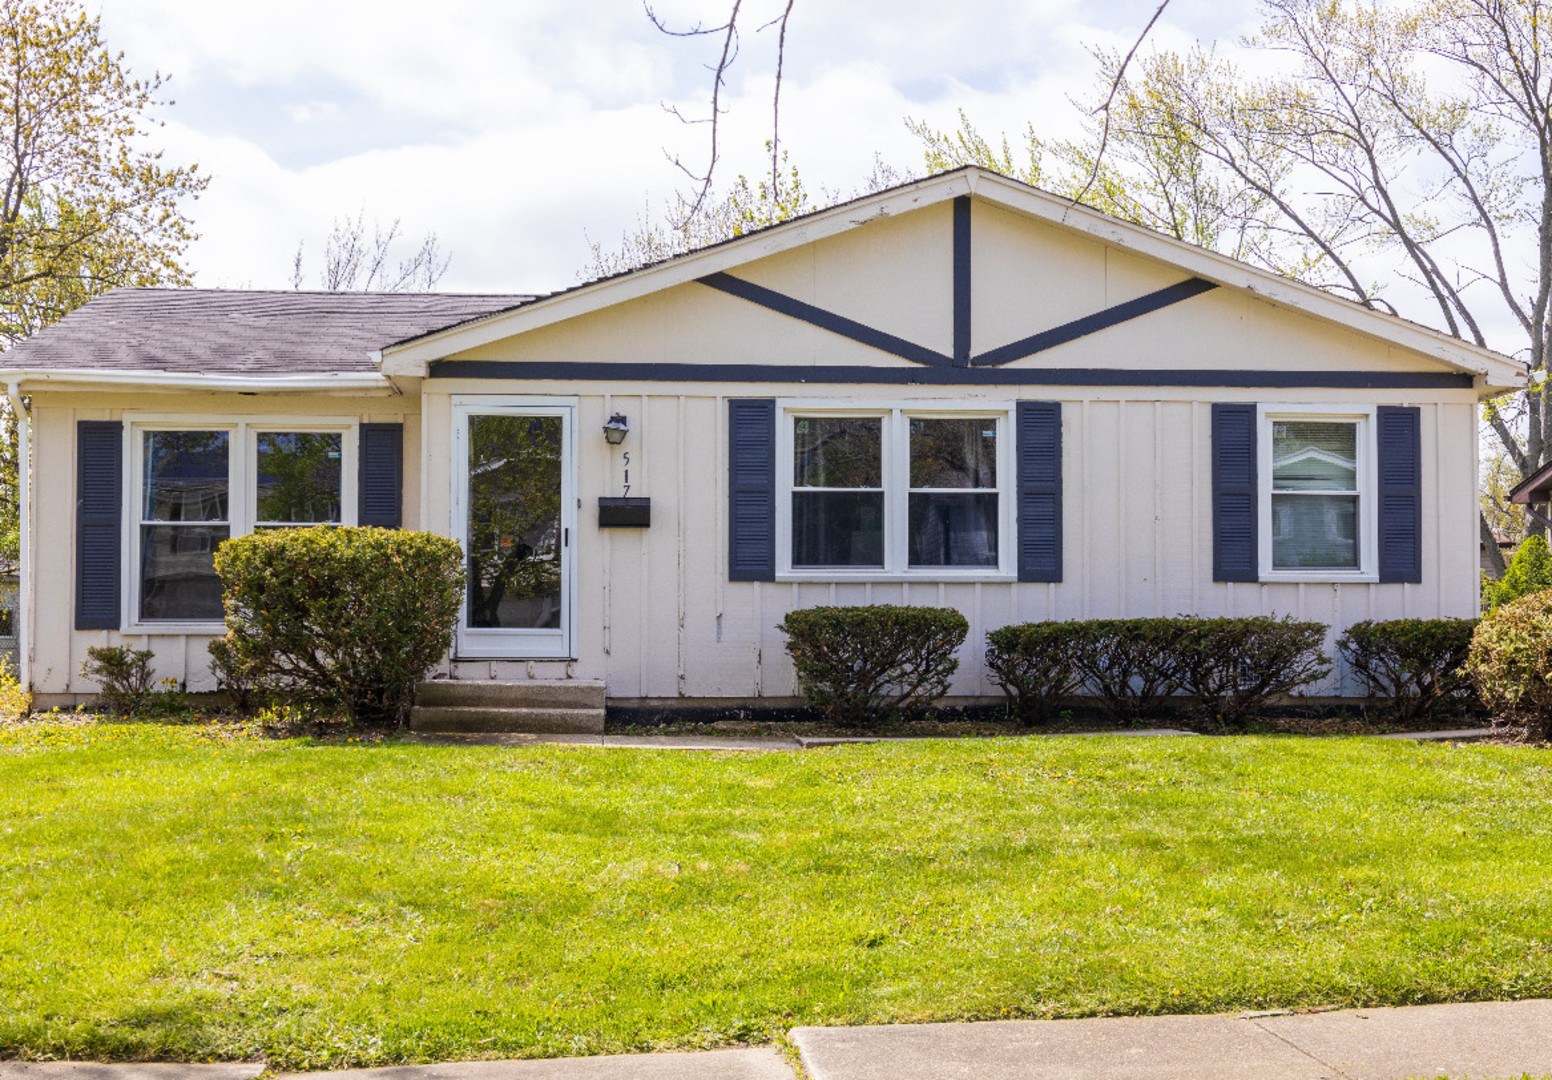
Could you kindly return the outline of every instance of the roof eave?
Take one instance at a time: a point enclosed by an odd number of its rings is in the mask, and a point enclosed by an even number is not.
[[[207,374],[141,370],[89,369],[0,369],[0,382],[25,393],[48,388],[83,390],[98,388],[175,392],[179,391],[341,394],[390,396],[398,393],[389,378],[378,372],[344,372],[274,375]]]

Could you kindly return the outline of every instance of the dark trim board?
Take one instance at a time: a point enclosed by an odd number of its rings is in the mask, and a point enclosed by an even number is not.
[[[1216,284],[1201,278],[1193,277],[1092,314],[983,353],[970,361],[977,366],[994,366],[1004,364],[1033,355],[1156,311],[1217,288]]]
[[[524,381],[749,383],[815,385],[1069,386],[1388,389],[1471,389],[1475,382],[1470,374],[1443,372],[1314,371],[1163,369],[912,367],[813,366],[559,361],[502,361],[444,360],[430,363],[428,377]]]

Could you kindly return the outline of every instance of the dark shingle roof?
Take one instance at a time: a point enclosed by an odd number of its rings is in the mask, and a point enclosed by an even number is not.
[[[0,366],[19,370],[80,369],[255,375],[308,374],[376,371],[368,353],[391,344],[522,305],[534,296],[412,293],[368,293],[119,288],[97,298],[6,353]]]

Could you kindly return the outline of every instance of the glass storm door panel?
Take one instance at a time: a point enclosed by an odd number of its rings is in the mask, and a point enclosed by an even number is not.
[[[465,551],[466,593],[458,645],[459,656],[525,659],[571,656],[572,537],[574,525],[571,467],[571,417],[570,410],[467,408],[460,417],[458,463],[463,475],[457,514]]]

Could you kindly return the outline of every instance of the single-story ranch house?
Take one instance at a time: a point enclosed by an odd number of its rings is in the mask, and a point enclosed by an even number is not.
[[[1175,614],[1288,614],[1343,627],[1363,619],[1476,615],[1478,403],[1527,383],[1523,364],[973,167],[905,185],[626,274],[541,297],[127,289],[109,292],[13,350],[1,375],[13,404],[30,399],[31,484],[26,496],[23,672],[45,703],[70,703],[95,689],[78,674],[88,646],[124,642],[154,650],[157,675],[212,690],[206,643],[224,630],[211,550],[223,539],[265,527],[326,522],[419,527],[465,544],[469,595],[445,672],[460,680],[595,680],[615,705],[790,699],[795,685],[777,622],[793,607],[881,602],[956,606],[971,621],[954,695],[999,698],[981,661],[985,631],[1016,621]]]

